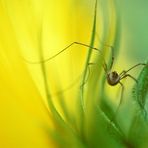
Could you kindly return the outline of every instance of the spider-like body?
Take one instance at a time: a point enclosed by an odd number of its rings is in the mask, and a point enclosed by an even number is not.
[[[120,79],[120,77],[116,71],[112,71],[114,72],[109,72],[107,75],[107,80],[108,84],[113,86],[119,83]]]

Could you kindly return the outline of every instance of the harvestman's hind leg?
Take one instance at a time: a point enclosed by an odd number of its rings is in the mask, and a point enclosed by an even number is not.
[[[124,86],[120,81],[119,83],[121,86],[121,94],[118,106],[113,117],[110,121],[111,124],[113,121],[115,121],[117,115],[120,107],[122,103],[123,99],[124,87]]]
[[[116,115],[122,103],[123,99],[124,87],[124,86],[120,81],[119,83],[121,86],[121,94],[119,104],[117,108],[116,112],[115,116]]]

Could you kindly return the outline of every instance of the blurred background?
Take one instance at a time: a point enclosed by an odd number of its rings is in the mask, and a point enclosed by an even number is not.
[[[56,147],[56,143],[51,140],[43,129],[47,127],[56,128],[52,118],[52,111],[48,108],[47,93],[48,91],[53,98],[53,101],[56,106],[63,117],[64,112],[60,104],[64,103],[58,98],[64,98],[65,104],[71,118],[75,114],[77,102],[76,97],[79,93],[79,88],[87,55],[87,49],[79,46],[75,45],[51,60],[41,65],[39,61],[47,59],[60,51],[74,41],[84,43],[89,45],[91,39],[95,4],[94,0],[35,0],[0,0],[0,17],[1,21],[0,26],[0,65],[1,69],[0,76],[0,124],[0,147],[7,148],[37,148]],[[147,28],[148,24],[148,17],[146,16],[148,12],[148,1],[144,0],[126,0],[122,1],[112,0],[98,0],[97,11],[97,19],[95,45],[97,48],[101,47],[100,42],[114,46],[115,50],[115,62],[114,69],[120,72],[129,68],[135,64],[146,61],[148,57],[148,45],[147,40],[148,32]],[[125,109],[133,103],[131,91],[134,83],[132,80],[125,80],[126,89],[125,91],[126,101],[130,99],[131,104],[125,105]],[[111,102],[118,104],[118,99],[115,99],[118,94],[119,87],[115,88],[106,85],[107,95],[111,98]],[[141,68],[137,68],[130,73],[137,78]],[[129,123],[125,123],[125,130],[129,125]],[[107,48],[105,54],[110,54]],[[123,113],[129,112],[124,110]],[[30,64],[35,62],[38,64]]]

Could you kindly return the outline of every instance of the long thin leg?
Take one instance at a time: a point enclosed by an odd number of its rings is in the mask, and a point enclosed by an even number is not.
[[[124,70],[118,75],[121,77],[126,74],[126,71]]]
[[[117,108],[113,117],[110,121],[111,124],[114,120],[115,121],[117,114],[122,103],[123,99],[124,86],[120,81],[119,83],[121,86],[121,94],[119,103]]]
[[[86,75],[88,75],[86,79],[83,83],[84,84],[81,84],[80,88],[84,87],[84,86],[87,82],[89,78],[90,72],[90,67],[89,66],[95,65],[97,63],[88,63],[87,67],[88,65],[87,69],[88,68],[88,74]]]
[[[108,70],[111,71],[112,67],[113,67],[114,59],[114,47],[110,45],[104,44],[103,41],[102,42],[98,34],[99,33],[96,33],[98,37],[99,41],[103,46],[103,47],[107,47],[111,48],[111,56],[112,60],[111,58],[111,64]]]
[[[90,72],[90,67],[89,66],[97,65],[95,64],[97,63],[88,63],[87,67],[88,66],[88,74],[86,75],[88,75],[86,80],[85,80],[83,84],[81,84],[80,88],[82,88],[87,82],[89,78]],[[107,66],[103,63],[102,65],[105,72],[106,74],[107,70]]]
[[[31,64],[38,64],[43,62],[47,62],[52,59],[59,55],[60,54],[65,51],[69,48],[74,45],[79,45],[84,46],[90,48],[99,52],[102,57],[103,60],[105,65],[107,66],[107,65],[103,56],[101,50],[97,49],[99,48],[92,47],[86,44],[78,42],[73,42],[67,46],[59,52],[56,54],[52,56],[51,57],[44,60],[39,61],[35,61],[35,62],[27,60],[23,58],[25,61]]]
[[[124,75],[119,79],[121,80],[127,77],[129,77],[133,79],[136,83],[138,83],[137,79],[130,75],[130,74],[126,74]]]
[[[122,88],[121,92],[121,96],[119,104],[116,112],[119,110],[121,103],[122,105],[123,98],[124,86],[120,81],[119,84],[120,84]]]
[[[111,48],[111,54],[112,58],[111,56],[112,60],[111,58],[111,64],[109,70],[111,70],[113,66],[114,62],[114,50],[113,46],[107,45],[103,45],[110,48]]]
[[[116,116],[116,115],[118,112],[123,100],[124,85],[120,82],[119,83],[121,86],[121,94],[119,104],[115,113],[115,118]]]
[[[124,75],[131,70],[137,67],[138,66],[146,66],[148,64],[143,63],[139,63],[133,66],[127,70],[122,71],[119,75],[122,76]]]
[[[59,95],[64,92],[65,92],[70,89],[77,83],[80,78],[80,76],[75,80],[77,81],[75,81],[70,85],[66,88],[57,92],[54,93],[54,95]],[[96,65],[96,63],[88,63],[88,71],[87,77],[84,83],[82,84],[81,84],[80,88],[84,86],[87,82],[89,78],[90,72],[90,67],[89,66]],[[82,75],[82,74],[81,73],[81,75]]]

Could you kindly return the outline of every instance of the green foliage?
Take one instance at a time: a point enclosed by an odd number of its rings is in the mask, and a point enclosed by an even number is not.
[[[144,116],[145,120],[147,117],[147,108],[146,104],[147,106],[148,94],[148,66],[145,66],[142,70],[138,78],[138,84],[135,86],[134,91],[134,96],[139,106],[141,111]]]

